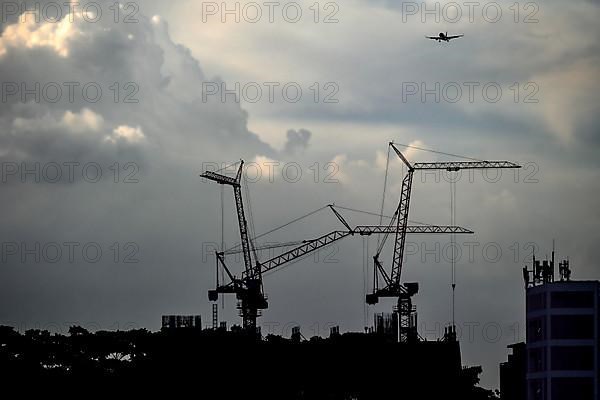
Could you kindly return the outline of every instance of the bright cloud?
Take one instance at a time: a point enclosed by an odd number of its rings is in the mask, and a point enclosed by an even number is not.
[[[9,48],[24,48],[49,47],[62,57],[67,57],[69,53],[68,41],[75,35],[80,35],[83,33],[75,26],[79,17],[74,14],[70,14],[58,22],[46,21],[40,23],[36,23],[35,18],[31,17],[26,18],[22,21],[9,25],[5,29],[0,38],[0,56],[4,56],[7,52]]]
[[[130,143],[137,143],[145,139],[146,137],[142,130],[140,126],[134,127],[136,128],[125,125],[121,125],[114,129],[112,135],[107,136],[106,140],[114,143],[120,139],[124,140]]]
[[[66,127],[68,127],[71,132],[83,132],[87,131],[98,132],[102,126],[104,121],[102,116],[87,108],[83,108],[80,113],[74,113],[70,111],[66,111],[62,118],[61,123]]]
[[[16,117],[11,125],[15,133],[24,132],[41,132],[60,131],[79,134],[84,133],[90,133],[99,132],[104,124],[104,120],[102,116],[89,109],[85,108],[79,112],[65,111],[60,118],[49,112],[41,117],[33,118]]]

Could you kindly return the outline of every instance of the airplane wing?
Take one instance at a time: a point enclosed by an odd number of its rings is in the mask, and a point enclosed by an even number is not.
[[[438,37],[436,37],[424,36],[429,39],[433,39],[436,40],[440,38]]]
[[[448,40],[462,37],[465,35],[462,34],[460,35],[455,35],[445,37],[448,39]]]

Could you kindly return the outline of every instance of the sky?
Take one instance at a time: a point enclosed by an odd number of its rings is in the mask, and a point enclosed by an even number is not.
[[[456,184],[456,224],[473,229],[474,235],[458,237],[456,316],[464,365],[483,365],[482,385],[498,387],[498,364],[506,359],[508,344],[524,340],[524,293],[521,269],[531,258],[533,245],[539,258],[549,257],[554,241],[558,259],[569,258],[575,279],[599,279],[600,269],[595,252],[598,239],[600,179],[598,2],[480,2],[471,7],[462,2],[341,1],[337,2],[215,2],[145,0],[121,3],[80,1],[78,5],[47,1],[2,1],[0,48],[1,99],[0,116],[1,215],[0,324],[65,332],[75,323],[92,330],[141,328],[159,329],[162,314],[199,314],[210,325],[211,306],[206,292],[215,286],[214,248],[222,242],[221,208],[224,204],[223,237],[228,248],[239,241],[232,191],[202,180],[198,174],[244,160],[254,236],[330,204],[380,213],[389,141],[480,159],[514,161],[524,166],[520,171],[462,173]],[[373,312],[390,312],[392,300],[367,309],[363,298],[371,286],[372,264],[377,239],[351,238],[264,277],[270,306],[259,320],[264,333],[290,335],[292,326],[300,325],[305,336],[327,335],[332,324],[344,331],[360,331],[372,322]],[[451,320],[449,236],[409,236],[402,280],[420,282],[417,303],[420,335],[435,340]],[[416,173],[409,219],[419,222],[449,225],[451,216],[449,176]],[[288,242],[317,237],[343,226],[327,209],[256,241]],[[384,214],[393,214],[405,168],[391,153]],[[457,160],[447,155],[402,148],[411,162]],[[219,317],[231,324],[240,322],[233,297],[219,303]],[[343,210],[351,224],[378,224],[378,216]],[[466,35],[447,44],[425,39],[440,32]],[[390,267],[390,240],[381,259]],[[232,270],[241,271],[240,259],[231,259]]]

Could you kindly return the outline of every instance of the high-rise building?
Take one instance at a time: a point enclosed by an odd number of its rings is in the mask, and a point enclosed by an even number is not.
[[[568,260],[559,264],[560,280],[554,280],[554,253],[551,261],[539,261],[534,259],[532,269],[523,268],[526,290],[526,323],[527,339],[526,348],[527,360],[526,383],[528,400],[600,400],[599,384],[600,372],[600,320],[599,316],[600,298],[600,281],[574,281],[570,279],[571,273]]]

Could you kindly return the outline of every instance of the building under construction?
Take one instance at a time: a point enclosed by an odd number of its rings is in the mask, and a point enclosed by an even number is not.
[[[216,287],[208,293],[209,300],[215,302],[223,295],[232,294],[236,296],[242,323],[239,332],[262,342],[260,327],[257,320],[269,304],[263,288],[263,275],[345,238],[355,236],[378,236],[378,246],[373,258],[373,288],[364,301],[369,305],[375,305],[383,298],[392,298],[397,302],[389,314],[376,314],[373,327],[364,329],[367,332],[341,335],[335,330],[328,339],[313,338],[304,341],[299,329],[294,329],[291,341],[297,345],[279,350],[275,347],[270,348],[269,359],[275,367],[269,368],[269,377],[287,387],[294,387],[308,397],[280,397],[285,398],[403,399],[410,398],[488,398],[489,393],[473,389],[478,381],[477,376],[481,369],[464,369],[461,364],[460,349],[453,322],[446,329],[445,336],[435,341],[426,341],[418,335],[416,307],[411,298],[420,290],[418,282],[402,282],[403,261],[407,234],[448,234],[453,241],[456,234],[473,234],[472,230],[454,225],[454,209],[450,208],[452,225],[409,225],[409,212],[414,173],[421,171],[445,171],[452,174],[462,170],[513,168],[521,168],[517,164],[507,161],[466,160],[445,162],[412,163],[401,152],[398,145],[392,142],[389,146],[383,193],[378,225],[351,225],[341,212],[342,206],[327,205],[343,227],[318,237],[285,244],[285,250],[280,254],[261,261],[257,255],[258,250],[279,247],[270,243],[261,247],[252,231],[252,220],[247,220],[246,211],[250,206],[244,200],[248,190],[243,181],[243,160],[219,171],[206,171],[200,177],[233,189],[241,245],[233,249],[222,249],[216,252]],[[401,185],[400,197],[389,220],[383,223],[390,157],[398,157],[406,169]],[[252,360],[245,372],[254,379],[256,370],[260,370],[260,361],[269,347],[259,346],[260,354],[254,349],[238,349],[245,359]],[[243,254],[243,270],[236,274],[225,258],[234,253]],[[390,267],[384,265],[383,252],[389,238],[393,238]],[[285,339],[267,336],[264,341],[276,346],[285,343]],[[226,335],[226,330],[217,329],[216,307],[213,307],[213,329]],[[229,359],[224,354],[217,362]],[[303,382],[300,389],[294,382]]]

